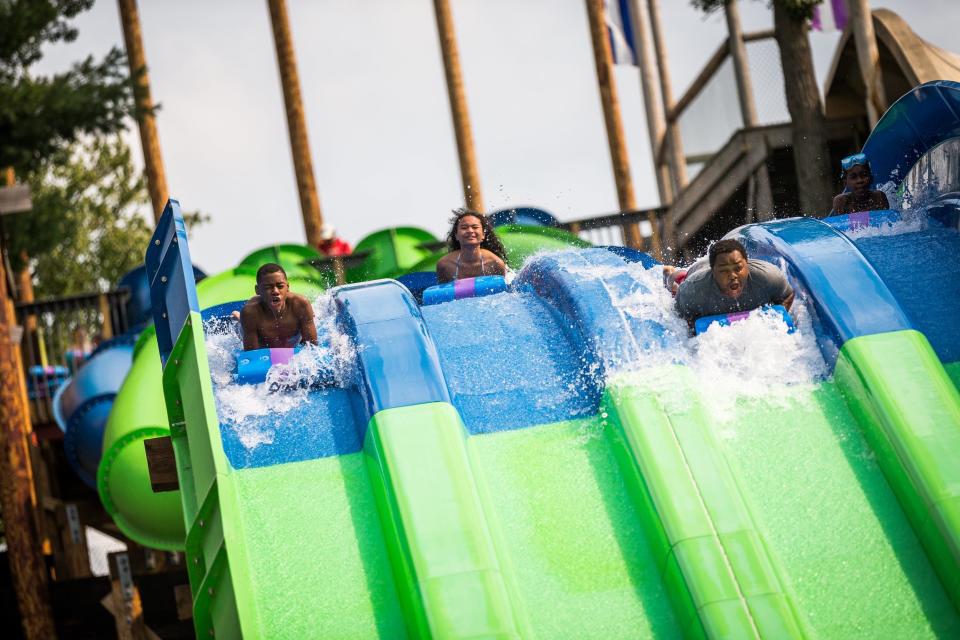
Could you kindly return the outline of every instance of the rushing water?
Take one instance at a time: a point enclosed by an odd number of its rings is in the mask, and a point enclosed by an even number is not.
[[[323,295],[313,302],[319,345],[305,345],[288,363],[272,367],[264,382],[256,384],[238,384],[235,380],[236,354],[242,351],[242,342],[234,320],[212,319],[205,324],[205,340],[218,413],[222,425],[227,425],[246,449],[254,449],[260,445],[274,443],[277,431],[289,425],[286,419],[308,402],[312,396],[311,383],[318,378],[326,378],[332,388],[344,389],[352,385],[355,374],[356,352],[349,337],[341,331],[336,322],[335,307],[331,296]]]

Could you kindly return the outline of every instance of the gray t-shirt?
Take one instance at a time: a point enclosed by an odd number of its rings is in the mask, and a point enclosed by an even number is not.
[[[752,310],[766,304],[777,304],[783,302],[790,294],[792,290],[784,274],[773,264],[760,260],[748,259],[749,276],[739,297],[733,298],[723,295],[713,278],[712,272],[708,266],[697,263],[688,272],[687,278],[682,282],[676,296],[676,308],[680,316],[691,321],[706,316],[739,312]]]

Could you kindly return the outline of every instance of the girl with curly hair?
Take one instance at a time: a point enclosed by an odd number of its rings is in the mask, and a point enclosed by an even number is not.
[[[488,275],[506,275],[505,251],[490,222],[483,214],[465,209],[457,209],[451,221],[451,228],[447,237],[448,248],[450,252],[439,261],[436,268],[438,282],[443,283],[460,279]]]

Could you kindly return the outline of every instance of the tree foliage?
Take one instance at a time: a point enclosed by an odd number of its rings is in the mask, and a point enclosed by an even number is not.
[[[143,174],[133,164],[130,149],[119,135],[85,139],[69,149],[59,151],[26,178],[33,193],[33,212],[7,217],[4,222],[8,249],[15,268],[24,266],[17,264],[21,249],[30,254],[37,297],[59,296],[112,288],[124,273],[141,264],[152,229],[144,214],[150,210]],[[189,229],[206,220],[200,213],[185,213]]]
[[[140,264],[152,229],[143,214],[150,211],[143,175],[134,168],[129,150],[120,135],[136,111],[124,52],[114,46],[100,61],[88,56],[65,72],[42,78],[31,75],[31,67],[41,59],[44,45],[75,40],[78,33],[71,20],[91,7],[94,0],[0,0],[0,168],[12,166],[19,179],[32,187],[33,211],[3,218],[4,241],[13,270],[31,267],[36,294],[40,298],[109,289],[127,271]],[[189,216],[195,225],[204,219],[195,212]],[[30,265],[23,264],[24,253],[30,257]]]
[[[772,6],[774,3],[778,5],[783,9],[793,18],[799,20],[809,20],[812,16],[813,10],[817,5],[822,3],[823,0],[769,0],[768,5]],[[711,12],[722,8],[732,0],[691,0],[691,4],[696,8],[706,12]]]
[[[33,77],[29,69],[41,58],[43,44],[74,41],[78,33],[69,20],[92,6],[94,0],[0,0],[0,167],[12,166],[19,174],[35,170],[48,158],[85,134],[103,135],[117,132],[125,128],[125,118],[134,113],[133,93],[126,68],[126,57],[120,49],[114,48],[100,61],[90,57],[76,64],[69,70],[49,77]]]

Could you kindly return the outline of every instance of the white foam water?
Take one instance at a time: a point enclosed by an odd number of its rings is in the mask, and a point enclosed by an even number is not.
[[[242,445],[249,450],[264,444],[272,444],[278,419],[307,401],[311,385],[319,378],[323,378],[329,386],[346,387],[352,383],[356,369],[356,351],[350,339],[337,325],[335,307],[332,296],[324,294],[312,302],[320,345],[306,345],[285,364],[271,367],[264,382],[257,384],[238,384],[234,378],[236,367],[236,354],[242,351],[242,342],[234,320],[210,320],[205,325],[205,341],[218,412],[221,422],[234,429]]]
[[[846,231],[845,235],[852,240],[870,237],[885,236],[893,236],[926,230],[930,224],[929,219],[925,211],[921,209],[906,209],[901,212],[901,218],[895,222],[872,226],[865,226]]]
[[[686,323],[675,314],[673,298],[663,285],[661,266],[645,270],[639,265],[626,265],[632,276],[646,285],[649,291],[637,291],[613,303],[623,315],[625,328],[630,329],[630,318],[659,322],[666,330],[669,339],[661,347],[644,350],[632,360],[623,360],[608,376],[628,372],[638,376],[668,364],[685,364],[692,371],[703,402],[713,419],[721,423],[730,423],[735,417],[737,404],[746,400],[785,405],[807,395],[828,372],[816,339],[807,307],[798,297],[791,310],[798,330],[790,334],[782,318],[776,312],[756,310],[745,319],[727,326],[714,325],[698,337],[689,337]],[[672,397],[669,380],[661,383],[665,397]],[[675,397],[676,402],[687,403],[683,397]]]

